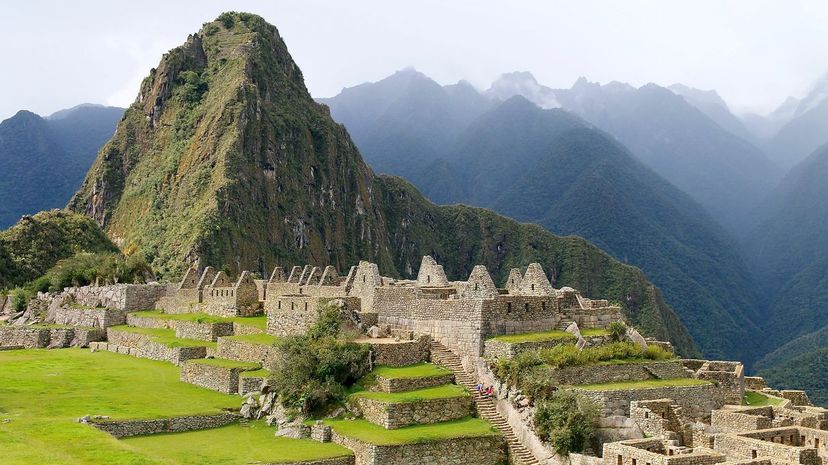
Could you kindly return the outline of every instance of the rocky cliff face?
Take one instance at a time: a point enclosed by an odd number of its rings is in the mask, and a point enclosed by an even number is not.
[[[102,149],[83,186],[68,207],[91,216],[122,246],[133,245],[147,255],[157,272],[171,276],[190,264],[265,271],[275,266],[310,262],[345,269],[359,260],[374,260],[385,275],[412,277],[422,255],[435,255],[446,267],[450,279],[465,279],[475,264],[483,263],[502,281],[511,267],[538,261],[553,274],[554,285],[578,287],[588,295],[616,300],[624,305],[627,316],[647,333],[671,340],[685,355],[696,351],[684,326],[638,269],[621,264],[580,238],[559,238],[536,226],[522,225],[486,210],[459,206],[439,208],[426,200],[411,186],[398,178],[376,177],[363,161],[345,129],[333,121],[326,107],[313,101],[304,85],[303,78],[276,29],[255,15],[227,12],[165,56],[144,82],[137,101],[128,109],[112,140]]]

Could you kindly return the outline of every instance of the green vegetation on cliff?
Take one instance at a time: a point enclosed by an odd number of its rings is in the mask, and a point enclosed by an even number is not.
[[[0,232],[0,289],[23,285],[43,275],[59,261],[83,252],[98,253],[117,252],[115,245],[108,239],[103,231],[89,217],[64,211],[53,210],[25,217],[9,229]]]
[[[620,302],[632,323],[646,334],[671,341],[684,355],[696,353],[686,329],[639,269],[623,265],[579,237],[557,238],[536,225],[523,225],[485,210],[461,206],[438,207],[425,200],[413,187],[396,178],[376,177],[363,161],[345,129],[332,120],[326,107],[313,101],[305,87],[301,73],[275,28],[257,16],[230,12],[189,38],[186,44],[169,52],[143,82],[139,99],[127,111],[113,139],[103,147],[84,184],[68,207],[93,217],[119,245],[140,250],[163,277],[172,277],[191,264],[210,265],[231,270],[250,269],[266,275],[274,265],[331,264],[343,271],[360,260],[375,261],[385,276],[412,277],[423,255],[434,255],[453,279],[465,279],[475,263],[485,264],[501,283],[509,269],[539,261],[550,274],[555,286],[572,286],[593,297],[607,298]]]

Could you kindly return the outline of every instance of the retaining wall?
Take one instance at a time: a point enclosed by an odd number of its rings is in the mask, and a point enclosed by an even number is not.
[[[89,424],[118,438],[166,433],[174,433],[222,427],[235,422],[241,417],[236,413],[227,412],[210,415],[198,415],[146,420],[91,420]]]
[[[365,419],[387,429],[396,429],[415,424],[431,424],[455,420],[469,416],[472,412],[472,403],[470,395],[452,398],[425,400],[412,402],[394,403],[383,402],[363,397],[357,397],[356,402]]]
[[[345,437],[333,430],[332,441],[354,451],[355,457],[355,465],[432,465],[436,464],[445,465],[497,465],[506,463],[507,458],[505,441],[499,436],[492,436],[473,438],[461,438],[402,445],[380,446]]]

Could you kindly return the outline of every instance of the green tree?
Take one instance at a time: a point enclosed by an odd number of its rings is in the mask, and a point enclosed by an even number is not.
[[[548,399],[540,402],[536,406],[534,417],[535,430],[540,438],[550,444],[559,455],[566,455],[573,452],[582,452],[595,436],[595,424],[599,417],[599,411],[597,405],[590,399],[582,395],[569,391],[558,391]]]

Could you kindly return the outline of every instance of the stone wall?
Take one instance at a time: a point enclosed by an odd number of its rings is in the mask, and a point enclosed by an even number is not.
[[[235,413],[226,412],[210,415],[198,415],[146,420],[116,420],[112,419],[100,420],[91,420],[89,424],[118,438],[166,433],[174,433],[222,427],[238,421],[239,415]]]
[[[381,376],[377,376],[376,380],[377,384],[371,388],[373,390],[383,392],[392,393],[409,391],[444,385],[454,383],[454,375],[450,373],[440,376],[409,378],[385,378]]]
[[[89,307],[105,307],[128,311],[132,311],[154,309],[158,300],[167,294],[167,285],[159,284],[118,284],[109,286],[86,286],[63,289],[65,293],[71,295],[75,302],[81,305]]]
[[[755,414],[750,414],[738,411],[722,410],[713,410],[711,417],[711,425],[720,431],[731,431],[736,432],[758,430],[771,428],[773,425],[772,414],[772,408],[769,416]]]
[[[399,367],[406,366],[428,361],[430,360],[430,342],[431,340],[429,336],[422,335],[412,341],[397,341],[386,339],[362,339],[357,342],[370,344],[371,348],[373,363],[375,365],[383,365],[395,367]]]
[[[118,353],[124,353],[138,357],[161,361],[165,361],[179,365],[187,360],[193,359],[204,358],[207,356],[207,352],[206,347],[169,347],[163,344],[153,341],[151,337],[147,335],[124,331],[114,330],[110,328],[107,331],[107,341],[109,346],[115,346]],[[111,350],[111,348],[103,348],[106,350]],[[119,348],[127,349],[124,351]]]
[[[355,460],[354,456],[345,456],[343,457],[325,459],[312,461],[298,462],[274,463],[269,463],[265,465],[355,465]]]
[[[0,347],[44,348],[48,346],[50,341],[50,333],[48,329],[42,328],[36,328],[21,326],[0,326]]]
[[[818,449],[812,448],[798,447],[800,436],[799,431],[795,428],[791,428],[791,431],[767,430],[746,434],[721,434],[716,436],[714,440],[714,449],[725,453],[732,458],[744,459],[765,458],[770,459],[773,465],[791,464],[818,465],[821,463]],[[793,438],[793,444],[789,442],[785,444],[772,441],[777,436]]]
[[[365,419],[387,429],[396,429],[415,424],[431,424],[455,420],[469,416],[472,412],[472,403],[470,395],[443,399],[424,400],[413,402],[391,403],[379,401],[365,397],[356,397],[356,404]]]
[[[238,393],[241,395],[245,395],[251,392],[261,391],[263,383],[266,379],[264,377],[248,376],[240,376],[239,381],[239,386]]]
[[[314,325],[318,319],[320,311],[331,298],[305,295],[296,295],[292,296],[273,296],[265,302],[265,310],[268,318],[267,331],[270,335],[279,336],[298,335],[305,334],[310,327]],[[359,311],[360,307],[359,299],[354,297],[337,298],[345,303],[344,310],[349,311]]]
[[[603,447],[603,465],[711,465],[727,461],[724,454],[710,451],[669,455],[664,450],[660,439],[643,439],[637,440],[607,443]]]
[[[220,337],[218,340],[217,353],[217,357],[237,361],[260,363],[265,369],[270,367],[276,355],[276,349],[271,346],[253,343]]]
[[[104,308],[80,307],[73,306],[57,308],[54,313],[54,324],[100,328],[106,328],[110,326],[122,325],[126,323],[126,311],[117,309]]]
[[[711,411],[719,409],[727,403],[728,391],[711,384],[711,385],[659,387],[639,389],[592,391],[577,389],[575,390],[593,399],[601,406],[603,415],[608,416],[616,415],[629,416],[630,410],[630,402],[638,400],[673,399],[676,404],[682,407],[683,413],[688,417],[695,420],[702,420],[709,416]]]
[[[239,392],[240,373],[245,369],[238,367],[228,367],[212,365],[195,361],[190,361],[181,365],[180,376],[180,380],[187,383],[196,385],[227,394],[235,394]]]
[[[505,463],[507,459],[505,442],[501,436],[492,436],[472,438],[462,438],[401,445],[380,446],[345,437],[334,431],[332,435],[332,441],[354,451],[355,457],[355,465],[432,465],[436,464],[445,465],[499,465]]]
[[[616,365],[598,365],[567,367],[557,369],[550,371],[550,376],[554,378],[558,384],[566,385],[585,384],[598,384],[628,381],[641,381],[655,379],[689,378],[690,376],[679,361],[667,361],[659,362],[655,361],[643,363],[632,363]]]
[[[514,343],[506,342],[493,339],[489,339],[484,342],[484,357],[491,359],[503,358],[510,359],[521,353],[532,350],[545,349],[560,345],[576,344],[577,338],[561,338],[544,341],[537,341]]]

